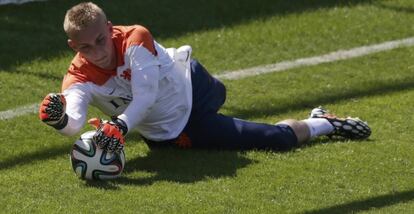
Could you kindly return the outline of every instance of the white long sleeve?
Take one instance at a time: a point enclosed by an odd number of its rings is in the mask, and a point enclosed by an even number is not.
[[[58,132],[64,135],[71,136],[77,134],[81,130],[85,123],[88,109],[88,106],[91,101],[92,97],[89,88],[88,90],[88,85],[84,84],[74,84],[74,85],[62,92],[66,99],[67,106],[66,107],[66,113],[68,116],[68,124],[62,129]]]
[[[147,49],[141,46],[133,46],[127,49],[127,57],[128,55],[130,60],[131,76],[131,90],[133,98],[129,105],[126,109],[118,118],[122,119],[126,124],[129,130],[134,127],[144,119],[148,113],[149,109],[155,102],[157,96],[158,90],[159,75],[160,75],[159,67],[159,63],[156,57],[150,53]]]

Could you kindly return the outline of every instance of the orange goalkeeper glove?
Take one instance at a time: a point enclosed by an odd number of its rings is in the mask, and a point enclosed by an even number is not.
[[[39,117],[41,121],[55,128],[56,129],[63,129],[66,125],[68,121],[68,117],[66,113],[65,114],[66,106],[66,102],[65,98],[63,94],[54,93],[50,93],[45,97],[40,105],[39,112]]]
[[[104,121],[98,118],[93,118],[88,121],[88,123],[95,127],[97,131],[93,137],[93,139],[99,148],[103,149],[109,152],[120,152],[123,148],[125,143],[124,136],[128,132],[125,122],[119,119],[115,118],[111,121]]]

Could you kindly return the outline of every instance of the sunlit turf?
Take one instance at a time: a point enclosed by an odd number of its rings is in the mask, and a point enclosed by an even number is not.
[[[414,129],[414,81],[413,48],[400,48],[394,50],[349,60],[226,82],[229,98],[221,112],[245,119],[271,123],[287,118],[304,119],[313,107],[322,105],[339,115],[359,116],[371,125],[373,133],[368,141],[338,141],[325,138],[313,140],[310,145],[287,152],[269,151],[218,151],[163,149],[150,149],[139,138],[139,134],[135,132],[128,136],[126,149],[127,161],[125,172],[120,179],[107,182],[85,182],[78,179],[72,171],[68,157],[71,145],[79,136],[63,137],[41,123],[34,114],[0,122],[0,137],[2,148],[0,152],[0,204],[4,213],[83,213],[102,212],[145,213],[346,213],[359,211],[369,213],[410,213],[414,208],[414,148],[412,144]],[[281,12],[243,19],[232,22],[226,19],[221,27],[216,19],[206,25],[212,29],[202,29],[202,20],[196,19],[199,28],[192,31],[179,24],[183,32],[168,33],[155,26],[155,33],[166,46],[192,44],[197,58],[215,73],[222,71],[316,55],[335,50],[414,36],[412,8],[408,1],[354,1],[349,6],[318,1],[323,7],[309,6],[308,10],[294,10],[289,6],[279,2],[286,10]],[[71,52],[62,48],[47,54],[39,54],[39,58],[29,55],[24,61],[4,62],[0,74],[0,110],[37,102],[49,91],[59,91],[59,83],[71,57]],[[7,8],[7,11],[29,10],[42,4],[60,8],[54,1]],[[127,18],[112,13],[118,9],[112,8],[110,13],[119,21]],[[88,117],[102,115],[92,108]],[[25,38],[24,30],[17,28],[17,35]],[[50,14],[56,16],[63,13],[63,8]],[[167,25],[160,21],[154,21],[149,24]],[[44,43],[53,38],[48,37],[39,41]],[[54,25],[50,31],[58,32]],[[307,4],[300,2],[298,8]],[[22,58],[19,52],[13,54]],[[86,126],[83,131],[92,129]],[[108,3],[108,8],[115,3]]]

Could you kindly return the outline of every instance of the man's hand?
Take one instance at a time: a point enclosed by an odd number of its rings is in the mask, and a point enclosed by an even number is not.
[[[93,139],[99,148],[103,149],[109,152],[119,152],[123,149],[125,142],[123,134],[127,132],[127,129],[123,121],[117,120],[112,121],[108,122],[97,118],[93,118],[88,121],[88,123],[94,126],[97,130],[96,134],[93,137]]]
[[[49,93],[43,100],[40,106],[39,111],[39,118],[45,123],[57,129],[65,128],[63,127],[66,126],[67,122],[67,115],[65,114],[66,106],[66,102],[65,98],[63,94],[53,93]]]

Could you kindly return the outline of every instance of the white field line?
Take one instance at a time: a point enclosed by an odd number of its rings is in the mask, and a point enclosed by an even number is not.
[[[226,71],[221,74],[215,76],[216,78],[230,80],[234,80],[268,73],[279,72],[295,68],[315,65],[354,58],[363,56],[379,52],[395,49],[401,47],[405,47],[414,46],[414,37],[404,39],[391,41],[367,46],[363,46],[347,50],[341,50],[318,56],[287,61],[283,61],[278,63],[265,65],[233,71]],[[4,120],[11,119],[15,117],[37,112],[40,104],[29,104],[31,105],[24,106],[9,110],[4,111],[0,111],[0,120]]]
[[[39,1],[47,1],[45,0],[0,0],[0,5],[11,4],[20,4],[18,5],[30,2]]]
[[[240,79],[246,77],[259,75],[269,73],[284,71],[290,69],[306,66],[310,66],[315,65],[354,58],[363,56],[383,51],[395,49],[401,47],[408,47],[414,45],[414,37],[406,38],[406,39],[390,41],[378,44],[367,46],[363,46],[347,50],[341,50],[329,53],[324,55],[306,58],[302,58],[290,61],[284,61],[277,63],[243,69],[240,70],[223,72],[224,73],[214,76],[220,79],[226,79],[231,80]]]
[[[24,115],[38,112],[39,104],[33,104],[25,106],[24,106],[9,110],[3,111],[0,112],[0,120],[5,120]]]

